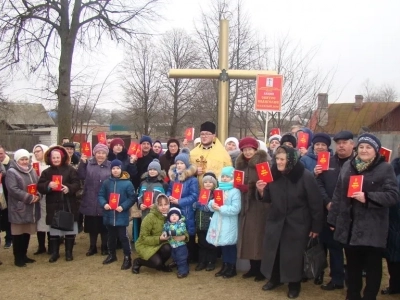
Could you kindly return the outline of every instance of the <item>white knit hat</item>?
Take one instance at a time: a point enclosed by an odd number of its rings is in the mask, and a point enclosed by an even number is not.
[[[228,144],[226,143],[232,142],[236,145],[236,149],[239,149],[239,142],[237,138],[235,137],[228,137],[225,142],[224,145],[225,146]]]
[[[270,144],[272,140],[277,140],[279,142],[281,140],[281,136],[277,134],[274,135],[273,134],[270,138],[269,136],[269,142]]]
[[[30,158],[30,154],[27,150],[23,149],[21,149],[17,150],[14,154],[14,159],[16,162],[22,158],[25,157],[29,159]]]

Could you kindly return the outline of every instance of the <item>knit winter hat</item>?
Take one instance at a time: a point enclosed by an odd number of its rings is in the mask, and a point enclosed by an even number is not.
[[[216,125],[213,123],[209,121],[207,121],[202,124],[201,124],[200,128],[200,132],[204,131],[211,132],[213,134],[217,133],[216,132]]]
[[[190,150],[187,148],[182,148],[180,152],[175,158],[174,162],[181,161],[185,164],[185,165],[187,169],[190,165],[189,154],[190,156]]]
[[[225,142],[224,145],[225,147],[229,142],[233,142],[236,146],[237,149],[239,149],[239,142],[237,138],[235,137],[228,137]]]
[[[218,182],[215,174],[214,173],[209,171],[210,172],[206,172],[203,176],[202,181],[203,185],[205,181],[210,181],[214,184],[214,188],[218,188]]]
[[[280,141],[281,146],[282,145],[286,142],[288,142],[292,144],[293,148],[296,148],[297,146],[297,140],[295,136],[290,133],[285,133],[282,137]]]
[[[180,209],[175,207],[171,208],[170,209],[168,212],[167,216],[167,220],[170,221],[170,218],[172,214],[177,214],[179,217],[180,220],[182,216]]]
[[[142,144],[144,142],[148,142],[151,146],[152,144],[152,140],[149,136],[143,135],[140,140],[139,143]]]
[[[173,138],[172,138],[168,140],[167,143],[167,148],[169,148],[169,146],[171,143],[175,143],[178,147],[179,148],[180,148],[180,144],[178,140]]]
[[[225,176],[229,177],[233,179],[234,175],[234,170],[236,169],[231,166],[227,166],[223,168],[221,172],[221,177],[224,176]]]
[[[329,147],[330,147],[331,143],[331,139],[329,135],[325,133],[317,133],[313,136],[312,141],[313,145],[315,145],[317,143],[323,143]]]
[[[106,153],[107,156],[109,152],[109,147],[108,149],[107,145],[106,145],[102,143],[98,143],[93,149],[93,154],[94,156],[97,152],[102,151]]]
[[[279,143],[281,139],[281,136],[277,134],[273,135],[269,138],[269,142],[270,144],[273,140],[277,140]]]
[[[239,143],[239,148],[242,152],[243,150],[243,149],[248,147],[253,148],[257,150],[259,146],[257,140],[252,137],[244,137],[246,138],[242,138]]]
[[[201,143],[201,138],[197,137],[194,141],[194,143],[193,141],[194,145],[196,145],[200,143]]]
[[[152,169],[158,171],[156,172],[161,173],[161,167],[160,163],[158,159],[153,159],[153,161],[149,164],[147,169],[148,171]]]
[[[375,152],[378,153],[381,147],[381,143],[379,139],[374,135],[369,133],[365,133],[361,135],[358,138],[357,149],[361,143],[366,143],[370,145],[374,148]]]
[[[114,167],[120,167],[118,168],[122,169],[122,162],[120,160],[116,159],[112,161],[111,164],[111,169]]]
[[[112,140],[110,144],[110,147],[111,151],[113,150],[114,146],[118,145],[122,145],[122,147],[125,147],[125,145],[124,141],[120,138],[116,138],[112,139]]]
[[[27,150],[23,149],[21,149],[17,150],[14,154],[14,159],[16,162],[22,158],[25,157],[29,159],[30,158],[30,154]]]

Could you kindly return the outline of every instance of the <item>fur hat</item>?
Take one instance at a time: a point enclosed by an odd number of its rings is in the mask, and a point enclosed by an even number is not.
[[[325,133],[316,133],[313,137],[312,142],[314,146],[317,143],[323,143],[329,147],[330,147],[331,143],[331,139],[329,135]]]
[[[120,167],[118,168],[122,169],[122,162],[120,160],[116,159],[112,161],[111,164],[111,169],[114,167]]]
[[[211,132],[213,134],[217,133],[216,132],[216,125],[213,123],[209,121],[205,121],[207,122],[202,123],[200,127],[200,132],[204,131]]]
[[[257,150],[259,146],[259,144],[256,139],[255,139],[252,137],[245,137],[240,140],[239,145],[240,150],[243,151],[243,149],[249,147],[249,148],[253,148]]]
[[[148,166],[147,171],[151,170],[151,169],[155,170],[159,173],[161,173],[161,167],[160,163],[158,159],[153,159],[153,160]]]
[[[214,188],[218,188],[218,182],[216,176],[213,172],[210,171],[206,172],[203,176],[202,181],[203,185],[205,181],[210,181],[214,184]]]
[[[151,146],[152,144],[152,140],[149,136],[143,135],[142,136],[139,142],[141,144],[144,142],[148,142]]]
[[[361,143],[366,143],[370,145],[374,148],[375,152],[378,153],[381,147],[381,143],[379,139],[374,135],[369,133],[365,133],[358,137],[357,149]]]
[[[112,140],[110,144],[110,147],[111,151],[113,150],[114,146],[119,145],[117,144],[122,145],[122,147],[125,147],[125,145],[124,141],[120,138],[116,138],[112,139]]]
[[[185,164],[185,165],[187,169],[190,165],[190,161],[189,159],[190,154],[190,150],[187,148],[182,148],[180,152],[175,158],[174,162],[181,161]]]
[[[106,153],[107,156],[109,153],[109,149],[106,145],[102,143],[98,143],[93,149],[93,154],[94,156],[97,152],[102,151]]]
[[[180,209],[175,207],[171,208],[170,208],[167,215],[167,220],[170,221],[170,218],[172,214],[177,214],[179,217],[180,220],[182,216]]]
[[[282,137],[280,141],[281,146],[282,145],[286,142],[288,142],[292,144],[293,148],[296,148],[297,146],[297,140],[295,136],[290,133],[285,133]]]
[[[29,159],[30,158],[30,154],[27,150],[23,149],[21,149],[17,150],[14,154],[14,159],[16,162],[22,158],[25,157]]]
[[[229,142],[233,142],[236,146],[237,149],[239,149],[239,142],[237,138],[235,137],[228,137],[225,142],[224,145],[225,147]]]
[[[169,148],[169,145],[172,143],[176,143],[179,149],[180,147],[180,145],[179,140],[172,138],[168,140],[167,143],[167,148]]]

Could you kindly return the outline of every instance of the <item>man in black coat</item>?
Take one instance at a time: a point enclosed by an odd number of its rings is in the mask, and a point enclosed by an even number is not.
[[[341,168],[345,162],[353,157],[353,150],[354,146],[353,135],[350,131],[341,131],[335,135],[333,139],[336,143],[336,154],[330,158],[329,165],[329,170],[323,172],[320,165],[316,165],[314,172],[317,177],[317,182],[323,198],[326,216],[331,207],[332,199]],[[330,265],[330,271],[331,281],[328,283],[321,286],[322,289],[328,291],[338,289],[343,289],[345,276],[344,269],[344,261],[343,246],[338,242],[333,239],[333,232],[326,223],[320,237],[321,240],[329,251]]]

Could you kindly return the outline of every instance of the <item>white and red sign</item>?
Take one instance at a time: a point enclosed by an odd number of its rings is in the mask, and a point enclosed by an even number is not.
[[[256,84],[256,89],[255,110],[264,111],[281,112],[282,106],[283,75],[257,75]]]

